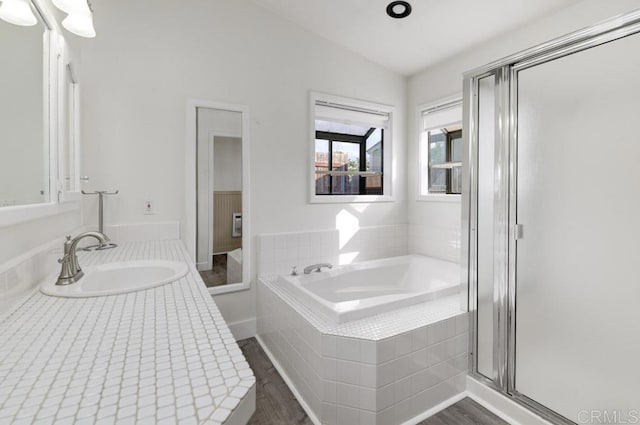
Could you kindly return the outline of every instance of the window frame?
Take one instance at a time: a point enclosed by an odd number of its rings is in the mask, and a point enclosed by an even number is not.
[[[455,163],[459,161],[453,161],[453,144],[454,140],[462,140],[462,129],[449,131],[443,131],[445,146],[445,152],[446,156],[445,161],[437,165],[443,165]],[[452,172],[454,167],[436,167],[439,168],[443,168],[447,170],[445,178],[445,186],[446,192],[434,192],[433,195],[461,195],[461,192],[452,192]],[[431,187],[431,173],[428,173],[427,180],[427,188]],[[429,139],[426,142],[428,147],[432,143]],[[429,148],[426,152],[430,152]],[[441,131],[446,129],[444,127]]]
[[[423,172],[424,164],[428,167],[429,159],[428,139],[427,132],[423,130],[423,117],[426,112],[435,111],[458,106],[462,107],[462,94],[456,94],[431,102],[419,105],[416,109],[417,149],[416,162],[416,168],[418,176],[416,188],[416,201],[425,202],[438,202],[461,203],[461,194],[449,193],[429,193],[429,181],[428,172],[426,179]],[[451,151],[447,137],[447,158],[451,155]],[[459,123],[462,126],[462,114]],[[422,190],[426,187],[426,191]],[[452,123],[447,125],[454,125]]]
[[[393,128],[394,123],[395,107],[386,105],[326,94],[311,91],[309,98],[309,134],[308,138],[309,154],[309,180],[308,187],[310,204],[347,203],[358,203],[391,202],[395,201],[392,188]],[[382,172],[382,195],[352,194],[339,195],[333,194],[316,195],[315,171],[316,111],[317,102],[325,103],[329,106],[333,105],[354,108],[387,114],[389,116],[388,123],[383,129],[382,147],[383,151]],[[329,146],[333,142],[329,141]]]
[[[333,171],[333,143],[352,143],[358,145],[359,155],[359,172],[363,173],[367,172],[366,168],[367,158],[367,147],[366,149],[367,140],[375,131],[379,127],[371,127],[363,136],[359,136],[348,134],[320,131],[316,130],[315,135],[315,140],[326,140],[328,143],[328,162],[327,167],[329,172]],[[363,193],[366,189],[366,180],[367,176],[363,175],[359,175],[359,194],[336,194],[332,193],[333,189],[333,175],[329,174],[329,187],[330,193],[326,194],[316,194],[316,196],[366,196],[367,194]],[[381,182],[382,193],[384,194],[384,151],[385,145],[384,138],[386,133],[384,128],[379,128],[382,132],[382,138],[380,142],[382,150],[382,161],[380,173],[383,178]]]

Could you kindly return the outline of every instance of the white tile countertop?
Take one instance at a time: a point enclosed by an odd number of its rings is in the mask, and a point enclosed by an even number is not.
[[[253,410],[255,399],[255,377],[180,241],[128,242],[115,249],[78,254],[82,267],[120,261],[160,259],[188,262],[191,271],[178,281],[148,290],[112,296],[73,299],[49,297],[37,291],[28,296],[0,319],[0,423],[33,424],[195,423],[217,424],[234,422],[232,418],[247,414],[246,408]]]

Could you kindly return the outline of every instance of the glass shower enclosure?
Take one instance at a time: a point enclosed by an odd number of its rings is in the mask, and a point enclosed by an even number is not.
[[[469,306],[472,320],[470,369],[475,378],[555,423],[640,423],[640,219],[640,11],[635,11],[517,54],[465,74],[465,164],[463,207],[463,265],[469,285]],[[618,422],[597,422],[611,417]]]

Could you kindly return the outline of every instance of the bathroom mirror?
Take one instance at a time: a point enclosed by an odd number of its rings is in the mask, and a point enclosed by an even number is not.
[[[51,201],[50,162],[50,151],[48,127],[49,95],[48,31],[41,17],[34,8],[33,13],[39,20],[34,26],[18,26],[0,19],[0,54],[3,59],[0,69],[0,208],[24,205],[47,203]]]
[[[193,192],[195,200],[193,231],[193,253],[199,273],[211,293],[216,294],[249,288],[249,262],[248,258],[250,234],[248,228],[248,149],[247,112],[244,107],[207,102],[196,102],[190,105],[190,118],[192,154],[188,170],[195,170],[191,175],[189,191]]]
[[[61,83],[59,93],[59,104],[60,118],[58,126],[59,133],[58,160],[59,167],[58,180],[60,185],[59,190],[68,198],[69,194],[79,192],[79,175],[78,171],[79,155],[78,147],[79,139],[79,124],[78,120],[79,114],[79,87],[73,64],[67,60],[63,55],[58,58],[61,78]]]
[[[5,58],[0,69],[0,228],[80,208],[78,137],[79,120],[78,109],[78,93],[73,70],[69,65],[79,50],[79,45],[71,46],[63,36],[55,14],[48,2],[40,0],[20,3],[26,5],[35,18],[35,24],[31,26],[15,25],[0,19],[0,50]]]

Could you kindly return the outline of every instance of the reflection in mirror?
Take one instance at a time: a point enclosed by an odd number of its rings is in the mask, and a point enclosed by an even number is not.
[[[209,108],[197,108],[197,267],[207,287],[215,287],[243,282],[242,275],[243,250],[242,235],[242,113]]]
[[[44,57],[45,57],[44,42],[46,38],[45,27],[41,20],[34,26],[19,26],[0,20],[0,55],[3,59],[0,73],[0,207],[31,204],[46,203],[50,201],[49,153],[49,141],[45,131],[44,106],[48,98],[48,87],[42,87],[46,79]]]
[[[75,157],[76,155],[76,139],[77,135],[76,126],[76,110],[77,86],[72,64],[66,64],[64,67],[64,84],[60,93],[60,102],[63,118],[60,123],[60,158],[59,162],[60,166],[60,173],[59,180],[63,183],[65,192],[77,192],[76,165]]]

